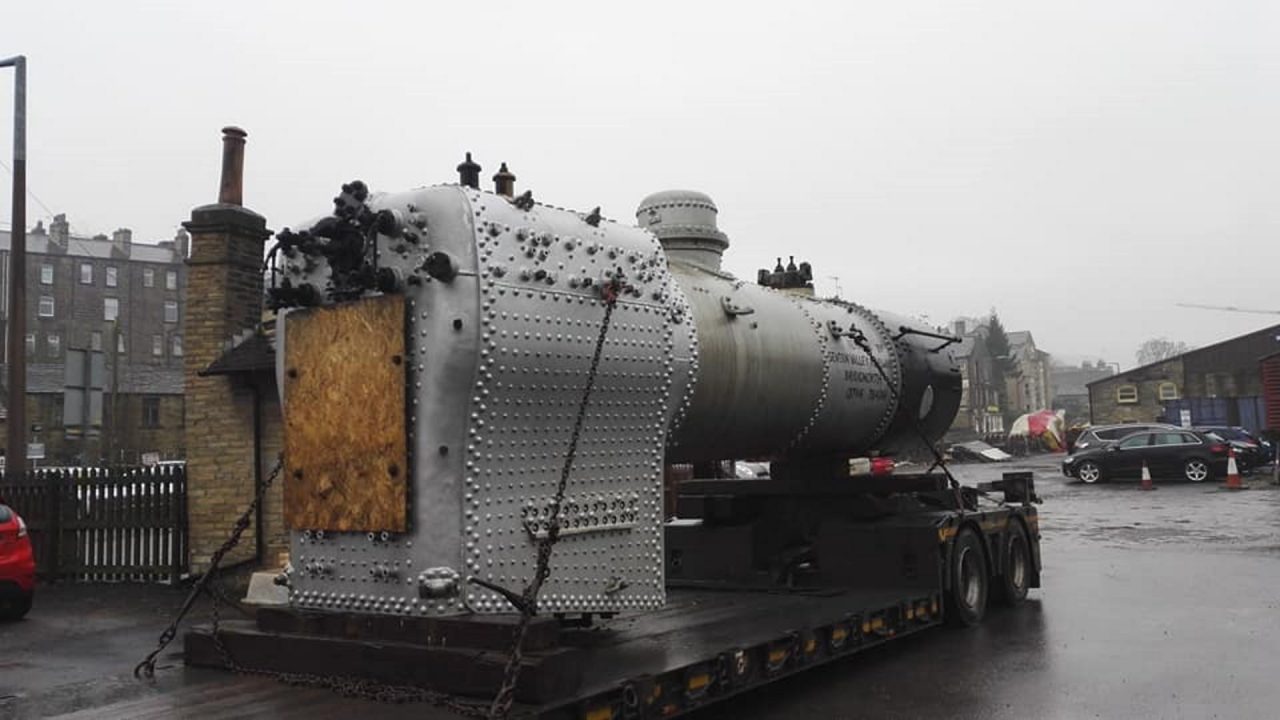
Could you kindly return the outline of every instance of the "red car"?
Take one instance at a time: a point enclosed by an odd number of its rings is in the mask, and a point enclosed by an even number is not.
[[[28,612],[32,603],[35,581],[35,563],[32,547],[25,523],[13,510],[4,504],[0,504],[0,620],[18,620]]]

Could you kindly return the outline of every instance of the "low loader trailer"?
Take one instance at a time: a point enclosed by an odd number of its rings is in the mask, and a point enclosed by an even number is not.
[[[812,267],[790,261],[745,282],[720,268],[729,241],[710,196],[685,189],[657,192],[641,201],[634,225],[540,203],[503,166],[490,193],[479,189],[479,166],[469,156],[458,168],[460,182],[379,194],[357,180],[342,186],[329,215],[277,234],[269,252],[270,303],[277,311],[274,354],[283,420],[283,520],[289,530],[288,605],[260,612],[256,620],[198,628],[186,636],[187,662],[282,676],[373,698],[429,700],[472,715],[607,718],[670,717],[943,623],[977,624],[991,600],[1017,604],[1040,582],[1039,533],[1031,475],[1012,474],[988,488],[960,487],[934,447],[958,414],[963,390],[954,338],[923,322],[813,292]],[[768,459],[770,478],[733,479],[734,459]],[[197,227],[214,227],[231,211],[223,203],[192,212]],[[894,473],[891,459],[928,456],[932,472]],[[235,131],[223,169],[242,167],[243,131]],[[692,467],[698,480],[664,482],[675,467]],[[483,709],[464,698],[494,698]]]
[[[678,518],[666,524],[667,602],[662,610],[619,614],[596,621],[554,615],[537,619],[526,638],[512,716],[580,720],[671,718],[849,656],[946,624],[965,626],[980,623],[989,605],[1017,606],[1040,581],[1039,530],[1032,473],[1018,471],[984,488],[952,488],[942,474],[831,479],[810,483],[764,479],[691,481],[679,484]],[[489,699],[502,682],[514,621],[508,615],[485,619],[413,619],[262,609],[255,620],[222,622],[217,643],[208,625],[186,634],[186,663],[286,675],[309,674],[361,679],[389,685],[422,687],[477,703]],[[783,517],[814,529],[809,542],[798,544],[777,528]]]

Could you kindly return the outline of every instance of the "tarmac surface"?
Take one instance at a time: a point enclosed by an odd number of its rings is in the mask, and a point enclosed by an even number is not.
[[[1040,495],[1044,585],[1019,609],[992,609],[981,626],[964,630],[940,627],[808,672],[689,716],[700,720],[715,718],[1272,718],[1280,716],[1280,489],[1262,475],[1247,479],[1248,490],[1228,493],[1215,485],[1157,481],[1157,492],[1139,492],[1136,482],[1087,486],[1060,476],[1056,455],[998,464],[953,467],[965,484],[998,478],[1005,470],[1033,469]],[[40,588],[35,608],[24,622],[0,624],[0,718],[54,717],[327,718],[448,718],[456,715],[424,706],[375,704],[340,697],[328,691],[287,687],[270,680],[182,667],[179,638],[161,658],[155,683],[137,683],[130,674],[184,598],[181,589],[139,585],[59,585]],[[208,603],[201,603],[194,616],[206,615]]]

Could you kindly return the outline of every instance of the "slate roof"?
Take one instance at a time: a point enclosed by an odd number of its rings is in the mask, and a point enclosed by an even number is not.
[[[255,333],[220,356],[199,374],[206,376],[258,372],[270,372],[274,370],[275,362],[275,351],[273,339],[265,334]]]
[[[119,393],[125,394],[166,395],[181,395],[184,391],[183,371],[178,368],[144,365],[127,365],[121,367],[118,382]],[[65,369],[63,363],[30,363],[27,367],[27,393],[38,394],[55,394],[62,393],[65,387]],[[108,383],[112,382],[108,373]]]
[[[1280,324],[1277,324],[1227,339],[1202,347],[1192,349],[1180,354],[1135,367],[1117,374],[1089,382],[1087,387],[1097,383],[1114,378],[1125,378],[1161,364],[1176,360],[1184,359],[1188,357],[1218,350],[1229,345],[1262,333],[1269,333],[1273,335],[1276,341],[1280,343]]]
[[[29,254],[60,255],[106,259],[121,259],[112,253],[113,244],[110,239],[98,239],[70,235],[67,252],[50,252],[49,234],[27,232],[26,238],[26,249]],[[135,241],[130,244],[129,260],[141,262],[175,264],[182,261],[171,241],[166,241],[162,244],[152,244]],[[0,251],[8,251],[11,246],[11,235],[9,230],[0,230]]]

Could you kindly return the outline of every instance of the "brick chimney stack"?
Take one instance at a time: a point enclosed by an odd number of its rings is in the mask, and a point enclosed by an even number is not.
[[[189,256],[191,241],[191,236],[185,228],[179,228],[175,234],[174,241],[175,250],[179,258],[185,259]]]
[[[121,228],[113,232],[112,239],[112,256],[119,258],[129,258],[131,251],[132,230],[125,228]]]
[[[254,415],[260,393],[251,385],[223,376],[202,376],[202,372],[237,340],[255,332],[262,318],[263,279],[261,269],[265,241],[270,235],[265,218],[242,205],[244,145],[247,134],[237,127],[223,129],[222,173],[217,203],[196,207],[183,225],[190,235],[184,326],[184,376],[190,546],[192,572],[207,570],[210,556],[224,540],[235,517],[249,504],[261,475],[254,440]],[[226,560],[229,564],[255,557],[255,532],[249,532]]]
[[[50,252],[59,252],[64,253],[67,251],[69,243],[69,224],[65,215],[60,213],[55,215],[49,226],[49,242]]]

